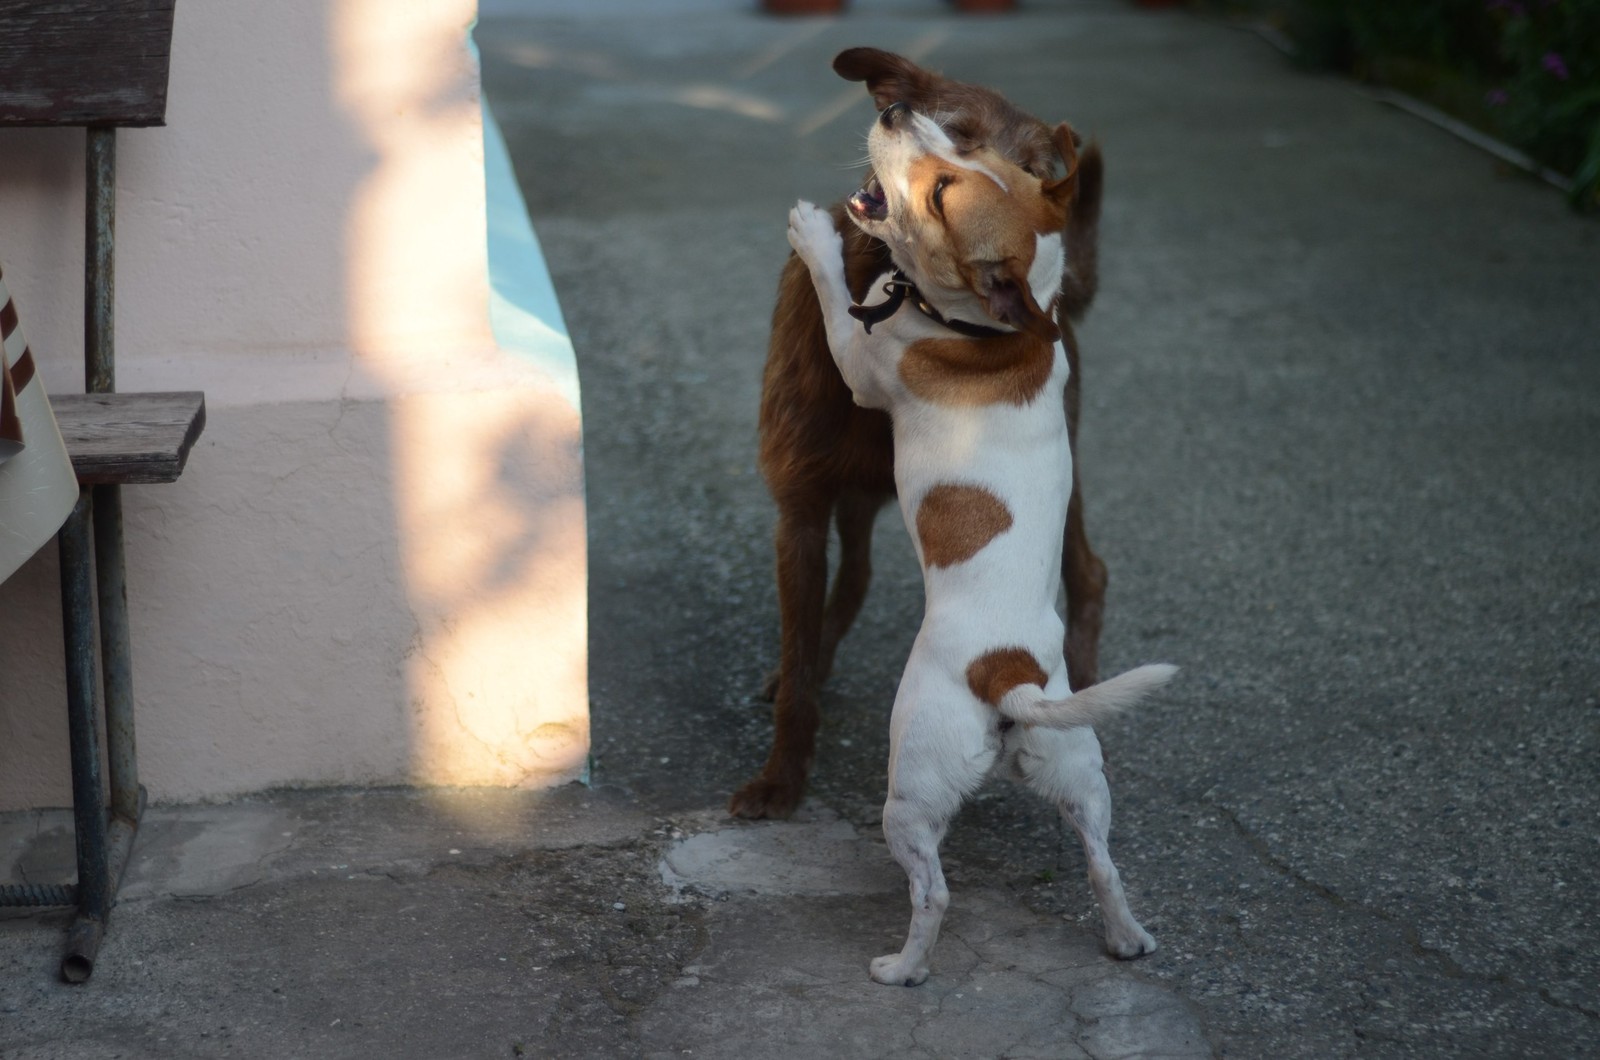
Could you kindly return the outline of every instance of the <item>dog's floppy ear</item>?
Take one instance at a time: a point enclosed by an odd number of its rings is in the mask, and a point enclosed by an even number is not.
[[[927,91],[932,75],[909,60],[897,54],[870,47],[855,47],[842,52],[833,61],[833,68],[842,78],[852,81],[865,82],[877,108],[881,110],[896,102],[916,103]]]
[[[1028,286],[1026,276],[1001,266],[985,274],[982,281],[982,294],[990,314],[993,318],[1019,330],[1032,334],[1045,341],[1053,343],[1060,338],[1060,331],[1052,317],[1038,306]]]
[[[1065,167],[1063,177],[1044,181],[1042,188],[1044,194],[1064,207],[1070,204],[1077,192],[1078,178],[1078,161],[1077,148],[1079,137],[1069,124],[1063,122],[1054,129],[1053,141]]]

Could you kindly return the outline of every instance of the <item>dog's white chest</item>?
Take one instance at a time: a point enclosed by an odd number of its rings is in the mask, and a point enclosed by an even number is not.
[[[1053,610],[1072,471],[1061,392],[1066,376],[1065,356],[1057,347],[1046,366],[1033,369],[1043,383],[1028,383],[1026,401],[1011,400],[1021,385],[1015,380],[967,380],[963,400],[956,400],[948,387],[933,386],[902,362],[897,371],[902,383],[889,406],[895,429],[896,479],[902,513],[916,544],[924,572],[930,613],[958,605],[968,614],[987,615],[1005,611],[1024,623],[1037,622],[1040,610]]]

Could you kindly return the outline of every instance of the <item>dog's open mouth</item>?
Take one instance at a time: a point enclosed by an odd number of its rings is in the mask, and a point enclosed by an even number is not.
[[[850,197],[847,205],[852,214],[861,220],[880,221],[887,217],[887,204],[882,185],[874,176],[859,190]]]

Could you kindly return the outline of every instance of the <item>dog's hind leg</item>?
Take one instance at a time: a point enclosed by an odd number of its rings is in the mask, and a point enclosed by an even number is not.
[[[1059,305],[1059,321],[1070,372],[1064,396],[1070,446],[1076,466],[1078,428],[1081,417],[1080,349],[1070,322],[1081,318],[1095,296],[1098,280],[1098,229],[1104,178],[1104,160],[1098,145],[1089,143],[1079,153],[1077,198],[1065,233],[1067,262]],[[1107,583],[1106,565],[1092,550],[1086,534],[1080,476],[1075,465],[1063,545],[1063,578],[1066,597],[1067,634],[1064,643],[1071,688],[1078,691],[1097,682],[1099,642]]]
[[[1156,942],[1131,914],[1118,870],[1110,857],[1108,843],[1111,815],[1111,801],[1098,740],[1090,727],[1051,731],[1036,727],[1028,731],[1016,760],[1016,771],[1035,791],[1056,804],[1065,821],[1074,828],[1083,844],[1090,882],[1105,923],[1107,949],[1113,955],[1127,960],[1155,951]]]
[[[870,962],[870,976],[880,984],[914,986],[925,981],[929,973],[927,957],[936,941],[949,900],[949,893],[942,871],[938,850],[953,814],[930,813],[929,808],[911,800],[891,796],[886,803],[883,817],[884,831],[891,852],[908,876],[912,916],[905,944],[899,953],[880,956]]]
[[[1098,682],[1098,651],[1108,577],[1106,565],[1093,551],[1088,541],[1084,524],[1081,493],[1075,480],[1070,498],[1063,544],[1063,579],[1066,596],[1066,633],[1064,648],[1071,688],[1080,691]]]
[[[1106,566],[1090,547],[1085,527],[1081,480],[1074,465],[1062,548],[1062,574],[1066,600],[1066,630],[1064,649],[1070,685],[1073,690],[1082,690],[1098,681],[1098,651],[1108,576]],[[1079,355],[1076,339],[1063,316],[1062,322],[1063,340],[1070,372],[1064,394],[1069,443],[1076,465],[1077,429],[1081,413]]]
[[[891,853],[908,875],[912,917],[903,950],[871,960],[870,976],[881,984],[914,986],[924,982],[929,974],[928,956],[935,943],[950,899],[939,856],[939,846],[964,797],[979,786],[995,760],[1000,743],[979,717],[963,714],[965,703],[933,719],[934,724],[918,724],[906,708],[903,688],[892,725],[889,794],[883,813],[883,829]]]

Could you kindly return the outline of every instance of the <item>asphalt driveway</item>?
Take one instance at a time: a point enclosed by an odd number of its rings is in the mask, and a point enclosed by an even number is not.
[[[1098,136],[1108,161],[1100,296],[1083,329],[1085,415],[1079,457],[1091,536],[1112,570],[1102,669],[1166,658],[1184,667],[1170,694],[1104,731],[1118,806],[1113,845],[1134,905],[1163,946],[1135,970],[1195,1005],[1214,1049],[1232,1056],[1581,1055],[1600,1045],[1600,232],[1567,210],[1559,194],[1342,81],[1300,74],[1251,33],[1110,0],[1034,2],[1012,17],[961,20],[936,3],[857,3],[839,20],[774,20],[734,2],[517,5],[501,0],[479,24],[486,88],[506,136],[573,335],[583,388],[590,514],[595,781],[658,813],[714,809],[763,761],[771,724],[758,690],[777,653],[770,505],[753,464],[758,384],[787,208],[798,197],[829,201],[854,189],[870,105],[827,66],[842,47],[873,43],[1003,90],[1025,107]],[[893,510],[880,520],[874,592],[827,688],[813,806],[872,832],[883,795],[887,708],[920,611],[920,583]],[[1002,886],[1025,908],[1097,931],[1076,844],[1027,793],[997,786],[966,811],[947,843],[956,877]]]

